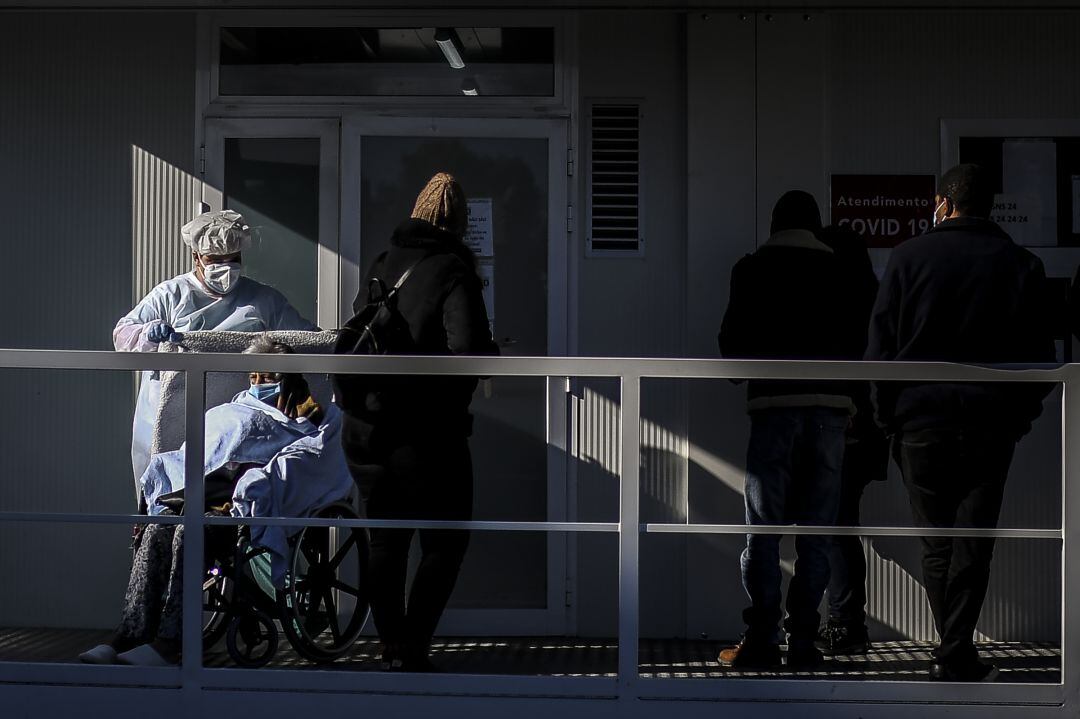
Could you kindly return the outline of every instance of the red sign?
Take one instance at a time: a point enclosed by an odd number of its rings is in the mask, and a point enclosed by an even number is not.
[[[934,209],[935,175],[831,175],[831,222],[836,225],[847,226],[863,237],[868,247],[890,248],[907,239],[924,233],[930,228]]]

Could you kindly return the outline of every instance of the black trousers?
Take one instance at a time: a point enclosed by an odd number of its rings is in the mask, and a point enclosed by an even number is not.
[[[381,641],[396,652],[426,654],[440,618],[453,591],[469,541],[469,533],[465,530],[411,529],[371,529],[368,574],[371,585],[370,598],[373,617]],[[360,486],[368,519],[470,520],[472,516],[472,461],[465,436],[433,437],[427,440],[412,439],[407,443],[371,448],[356,428],[350,433],[348,420],[343,441],[350,470]],[[420,560],[406,598],[406,585],[410,546],[415,534],[419,534]]]
[[[862,538],[855,536],[837,536],[832,538],[829,554],[830,577],[827,589],[829,623],[855,627],[865,626],[866,586],[866,566]],[[860,438],[848,441],[845,451],[838,511],[835,525],[840,526],[860,526],[860,504],[865,489],[871,482],[885,479],[889,457],[888,442],[883,435],[875,432]]]
[[[997,526],[1005,483],[1016,444],[1015,438],[999,435],[951,430],[924,430],[899,435],[893,447],[908,492],[914,520],[919,527],[993,528]],[[939,662],[951,665],[977,660],[973,637],[988,587],[994,544],[993,538],[955,538],[925,537],[921,539],[923,553],[922,562],[924,583],[940,640],[934,655]]]

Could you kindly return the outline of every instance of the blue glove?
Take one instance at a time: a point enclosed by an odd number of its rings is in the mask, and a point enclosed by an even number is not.
[[[168,340],[175,332],[173,328],[166,323],[158,323],[147,332],[147,338],[150,342],[159,343]]]

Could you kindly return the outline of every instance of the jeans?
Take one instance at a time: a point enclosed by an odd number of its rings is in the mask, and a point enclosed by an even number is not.
[[[745,491],[746,523],[750,525],[831,525],[837,514],[848,412],[840,409],[808,407],[764,409],[752,412]],[[781,618],[781,573],[779,551],[780,535],[749,534],[741,558],[742,582],[752,605],[743,612],[749,640],[779,643],[778,624]],[[826,536],[800,535],[795,540],[797,559],[787,598],[788,619],[785,623],[792,644],[810,644],[815,638],[819,620],[818,608],[829,578],[828,554],[830,538]]]
[[[1008,436],[952,430],[923,430],[899,435],[894,444],[894,452],[904,478],[915,523],[919,526],[945,528],[996,528],[1009,467],[1017,440]],[[973,637],[987,590],[994,545],[994,538],[958,538],[924,537],[921,541],[923,551],[922,564],[924,584],[940,640],[934,655],[937,661],[946,664],[964,664],[978,659]]]
[[[855,536],[837,536],[832,538],[829,553],[830,575],[827,591],[829,623],[852,627],[865,627],[866,586],[866,566],[862,538]],[[860,505],[863,492],[870,482],[885,478],[888,460],[888,442],[881,434],[875,434],[847,441],[844,455],[838,510],[835,523],[839,526],[860,526]]]

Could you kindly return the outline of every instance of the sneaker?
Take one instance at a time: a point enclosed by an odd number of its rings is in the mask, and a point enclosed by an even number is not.
[[[781,666],[781,656],[778,644],[756,641],[749,641],[744,637],[737,645],[723,649],[718,656],[718,661],[722,666],[735,668],[758,669],[776,668]]]
[[[999,674],[998,668],[992,664],[982,662],[976,659],[969,663],[957,664],[948,664],[936,662],[931,664],[928,673],[930,681],[943,682],[994,682]]]
[[[821,666],[824,661],[824,655],[811,643],[790,644],[787,653],[787,668],[797,670],[805,670],[814,669]]]
[[[824,655],[845,655],[866,654],[870,647],[866,625],[849,625],[835,624],[830,622],[822,627],[814,644]]]

